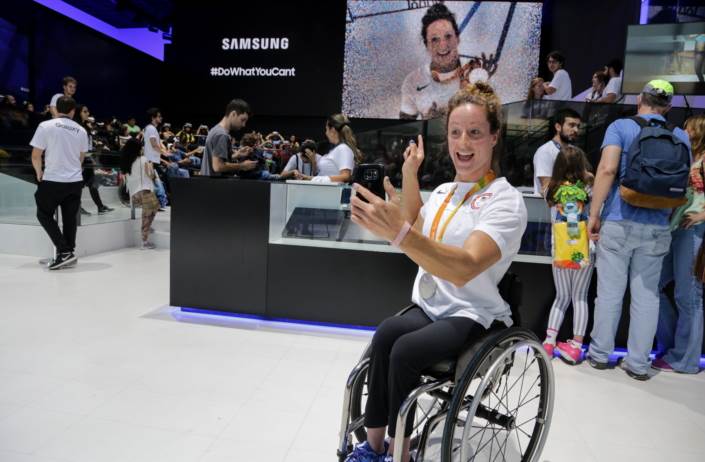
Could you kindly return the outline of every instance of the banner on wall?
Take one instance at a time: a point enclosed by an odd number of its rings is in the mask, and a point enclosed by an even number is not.
[[[383,118],[432,118],[443,112],[450,97],[465,83],[486,80],[493,86],[504,104],[525,99],[532,78],[536,76],[539,58],[542,4],[529,2],[403,1],[376,2],[347,0],[343,89],[343,112],[354,117]]]

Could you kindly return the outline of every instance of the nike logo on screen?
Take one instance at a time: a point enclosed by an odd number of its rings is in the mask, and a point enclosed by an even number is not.
[[[417,86],[416,89],[418,92],[422,91],[430,85],[430,83],[422,86]]]

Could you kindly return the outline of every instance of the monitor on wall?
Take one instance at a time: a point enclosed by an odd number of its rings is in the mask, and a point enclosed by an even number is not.
[[[625,54],[622,93],[639,93],[647,82],[654,79],[663,79],[673,83],[675,94],[690,95],[705,95],[705,22],[692,22],[688,23],[640,25],[629,26]]]

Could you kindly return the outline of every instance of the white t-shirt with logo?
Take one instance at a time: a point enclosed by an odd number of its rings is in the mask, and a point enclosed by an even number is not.
[[[58,117],[39,124],[30,143],[32,147],[44,150],[45,165],[43,180],[56,182],[67,183],[82,181],[81,153],[88,152],[88,136],[86,131],[81,125],[66,117]]]
[[[572,84],[568,73],[564,69],[560,69],[555,72],[552,80],[549,85],[557,90],[552,95],[545,95],[543,99],[566,101],[571,100],[572,96]]]
[[[497,286],[520,249],[521,240],[527,224],[527,212],[522,195],[503,178],[498,178],[463,204],[447,227],[442,243],[461,248],[473,231],[481,231],[487,234],[497,245],[501,253],[500,260],[463,286],[457,288],[453,283],[429,274],[435,282],[437,288],[431,297],[424,299],[420,293],[420,279],[427,272],[420,267],[414,283],[412,301],[421,307],[432,320],[454,316],[468,317],[488,328],[494,320],[500,320],[508,326],[512,324],[510,307],[500,296]],[[445,183],[434,190],[420,212],[424,220],[423,229],[424,235],[429,236],[433,220],[441,205],[455,183]],[[458,187],[440,219],[442,225],[469,190],[473,187],[475,183],[457,183]]]
[[[602,95],[606,96],[611,93],[615,94],[616,98],[615,102],[619,100],[621,96],[621,92],[622,78],[620,77],[612,77],[609,81],[604,90]]]
[[[354,172],[355,164],[354,154],[351,148],[346,143],[340,143],[326,155],[317,160],[318,172],[318,176],[329,176],[340,175],[340,171],[346,169]]]
[[[560,150],[554,141],[550,140],[538,148],[533,158],[534,174],[534,192],[539,195],[543,196],[542,186],[539,177],[552,177],[554,164],[557,156]]]
[[[161,156],[160,155],[160,151],[154,149],[149,139],[155,139],[158,145],[160,142],[160,137],[158,132],[155,126],[149,123],[144,130],[144,154],[150,162],[157,164],[160,163]]]
[[[447,108],[448,100],[460,89],[460,82],[457,78],[444,83],[435,81],[432,77],[429,63],[409,73],[403,81],[401,92],[401,103],[400,112],[419,118],[424,118],[435,102],[438,111]],[[448,76],[440,74],[441,80]]]
[[[127,188],[131,196],[143,190],[153,191],[153,179],[147,175],[145,167],[149,162],[144,155],[138,157],[133,161],[130,174],[127,177]]]

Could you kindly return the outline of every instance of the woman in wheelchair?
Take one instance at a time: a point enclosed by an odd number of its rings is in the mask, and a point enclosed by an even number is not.
[[[387,178],[383,181],[389,200],[384,201],[360,185],[354,185],[356,196],[351,200],[353,221],[397,246],[420,267],[412,291],[413,308],[380,324],[372,340],[370,358],[364,424],[367,429],[367,441],[355,447],[346,460],[352,462],[392,460],[397,417],[403,401],[419,385],[423,371],[441,360],[457,357],[470,338],[477,336],[497,321],[512,326],[510,307],[500,296],[497,286],[518,251],[527,220],[527,213],[521,193],[496,175],[499,152],[495,149],[501,130],[501,102],[489,84],[480,82],[460,90],[449,101],[446,122],[448,151],[456,172],[455,181],[437,187],[424,205],[419,191],[418,170],[424,159],[424,143],[420,135],[417,143],[411,142],[404,154],[402,193],[398,195]],[[408,461],[413,418],[413,410],[407,420],[402,461]],[[385,429],[392,440],[385,443]]]

